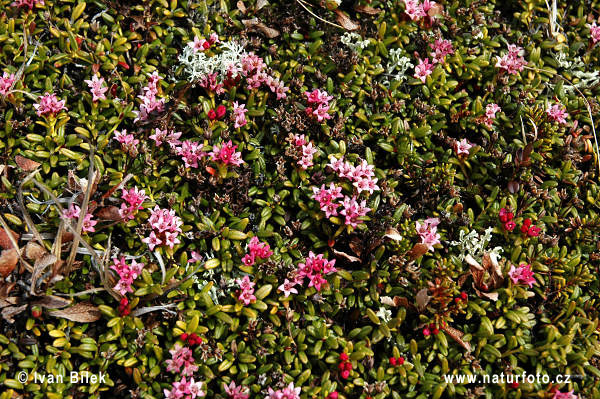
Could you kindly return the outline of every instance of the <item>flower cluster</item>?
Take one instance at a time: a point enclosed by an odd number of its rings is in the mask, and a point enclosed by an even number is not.
[[[233,104],[233,108],[234,126],[235,129],[245,126],[247,123],[247,119],[246,121],[245,114],[249,111],[245,108],[245,104],[239,104],[236,100]]]
[[[452,42],[446,39],[437,38],[434,42],[429,44],[429,45],[433,51],[432,56],[432,60],[434,64],[441,63],[443,64],[445,61],[445,57],[454,53],[454,48],[453,50]]]
[[[528,64],[523,57],[524,51],[521,47],[516,45],[510,44],[508,46],[508,53],[501,57],[499,57],[495,67],[505,70],[510,74],[516,74],[522,70]]]
[[[342,198],[345,196],[341,193],[342,189],[341,187],[336,187],[334,183],[331,182],[329,188],[325,188],[324,183],[320,188],[314,187],[312,188],[313,192],[313,196],[312,198],[319,202],[320,209],[324,212],[327,218],[338,215],[337,209],[341,204],[334,201],[338,198]]]
[[[164,394],[166,399],[193,399],[205,396],[205,392],[202,389],[203,382],[198,381],[196,383],[192,377],[188,382],[184,376],[181,381],[177,382],[173,382],[171,390],[164,389]]]
[[[531,288],[536,281],[534,277],[533,278],[534,274],[529,264],[522,264],[517,267],[511,264],[511,268],[508,274],[510,278],[514,284],[522,284],[527,285]]]
[[[179,140],[182,134],[181,132],[166,131],[166,129],[162,130],[156,127],[154,134],[149,136],[150,139],[154,140],[156,146],[159,147],[163,144],[163,141],[166,141],[173,149],[182,144]]]
[[[139,190],[135,187],[128,190],[123,188],[122,196],[123,202],[119,210],[119,214],[122,218],[126,220],[130,220],[134,219],[134,215],[138,210],[143,209],[142,205],[144,201],[148,198],[145,194],[145,190]]]
[[[350,373],[353,368],[352,364],[349,360],[349,356],[344,352],[340,354],[339,358],[340,360],[338,364],[338,368],[340,372],[340,376],[344,379],[346,379],[349,377]]]
[[[254,287],[255,283],[251,281],[247,274],[243,279],[236,279],[236,283],[240,286],[241,291],[238,297],[238,299],[246,305],[248,305],[257,299],[254,295]]]
[[[203,341],[201,337],[199,337],[196,333],[186,334],[188,333],[185,333],[181,334],[180,339],[186,342],[187,342],[187,344],[191,346],[198,345],[202,344]]]
[[[327,119],[331,119],[331,116],[328,112],[330,108],[329,100],[330,102],[333,98],[333,96],[329,96],[326,91],[322,91],[318,89],[315,89],[311,92],[307,91],[303,94],[307,97],[307,101],[309,105],[305,110],[306,114],[313,117],[316,117],[317,121],[320,122]]]
[[[523,224],[521,227],[521,232],[529,237],[537,237],[541,231],[541,230],[538,226],[532,225],[532,221],[530,218],[526,218],[523,222]]]
[[[199,142],[195,142],[188,140],[178,143],[181,145],[175,146],[175,151],[177,155],[181,156],[182,159],[186,168],[191,168],[189,167],[198,168],[198,161],[207,155],[207,153],[203,151],[203,146]]]
[[[580,397],[572,392],[574,392],[574,390],[573,390],[566,392],[561,392],[557,390],[556,390],[553,395],[552,399],[577,399]]]
[[[270,248],[269,244],[265,242],[262,242],[255,236],[251,238],[251,239],[248,245],[249,252],[242,258],[242,262],[247,266],[253,266],[258,259],[264,260],[270,257],[274,253]]]
[[[337,159],[332,155],[330,162],[327,166],[331,167],[337,174],[341,178],[345,178],[351,181],[353,185],[356,189],[358,194],[364,191],[368,191],[371,194],[380,189],[377,184],[378,178],[375,178],[374,167],[373,165],[369,165],[367,161],[363,160],[358,166],[354,166],[342,158]]]
[[[166,245],[172,248],[181,241],[178,237],[181,231],[182,220],[176,215],[174,210],[162,209],[157,206],[151,211],[151,215],[148,222],[153,230],[148,237],[141,240],[149,246],[150,250],[152,250],[157,246]]]
[[[83,80],[88,86],[93,96],[92,102],[95,102],[99,100],[103,100],[107,98],[104,93],[109,89],[107,87],[103,87],[104,82],[104,78],[99,79],[95,74],[91,80]]]
[[[437,227],[439,224],[439,218],[429,218],[424,220],[423,224],[416,222],[416,230],[421,239],[421,243],[426,245],[429,250],[433,250],[433,246],[440,243],[440,235],[437,231]]]
[[[34,107],[37,111],[37,115],[41,117],[51,116],[55,116],[62,110],[67,110],[66,105],[66,100],[58,100],[57,96],[53,93],[46,92],[44,95],[39,98],[38,104],[34,104]]]
[[[139,96],[142,102],[139,108],[139,111],[134,111],[136,114],[135,123],[139,120],[146,121],[149,115],[154,112],[159,113],[163,111],[165,99],[157,98],[158,90],[158,82],[162,79],[156,71],[148,78],[148,83],[146,87],[143,88],[144,94]]]
[[[196,36],[194,37],[194,41],[188,43],[188,47],[189,45],[195,52],[208,50],[211,46],[217,43],[218,43],[218,35],[214,32],[209,35],[208,39],[201,39]]]
[[[8,94],[10,89],[16,80],[15,74],[11,73],[11,74],[4,72],[2,77],[0,77],[0,95],[5,96]]]
[[[429,58],[425,58],[424,60],[419,58],[419,63],[415,68],[415,73],[413,76],[418,79],[420,79],[424,84],[426,81],[427,76],[431,75],[435,67],[435,65],[429,61]]]
[[[236,152],[237,145],[233,145],[232,141],[230,139],[228,142],[221,144],[221,148],[214,144],[213,149],[208,155],[211,157],[211,160],[224,165],[231,165],[238,166],[245,162],[241,158],[241,152]]]
[[[290,152],[290,155],[297,159],[297,163],[302,169],[306,170],[308,167],[313,166],[313,160],[314,156],[318,151],[308,139],[305,135],[293,134],[295,135],[290,134],[288,141],[292,143],[292,148]]]
[[[496,118],[496,113],[501,111],[501,108],[495,103],[489,103],[491,104],[487,104],[486,109],[485,117],[486,117],[485,121],[486,127],[487,125],[490,129],[493,123],[493,122]]]
[[[132,133],[127,133],[127,129],[122,129],[124,130],[114,132],[114,139],[121,144],[122,149],[126,152],[133,156],[137,153],[137,145],[139,144],[139,140],[134,137]]]
[[[514,214],[507,209],[506,208],[502,208],[499,213],[499,217],[500,221],[504,224],[504,229],[508,231],[513,231],[516,226],[515,222],[513,220]]]
[[[427,17],[429,11],[436,3],[432,1],[428,0],[424,0],[420,3],[419,0],[404,0],[405,6],[405,13],[412,19],[410,20],[416,21],[424,17]]]
[[[62,217],[73,220],[74,219],[79,219],[81,210],[79,206],[75,204],[71,204],[67,210],[63,210]],[[97,221],[93,220],[93,215],[88,212],[85,216],[83,220],[82,229],[83,232],[96,232],[94,227],[97,223]]]
[[[590,28],[590,33],[592,41],[594,44],[600,41],[600,26],[597,25],[595,21],[591,24],[586,25]]]
[[[323,276],[337,271],[334,266],[335,264],[335,259],[330,261],[326,259],[324,259],[323,254],[315,255],[311,250],[304,263],[298,264],[295,281],[296,284],[302,284],[302,279],[306,277],[310,280],[309,287],[314,286],[320,292],[322,285],[327,283]]]
[[[169,352],[173,358],[166,360],[167,367],[167,371],[179,373],[183,376],[192,376],[194,372],[198,371],[198,367],[195,363],[192,352],[189,348],[181,346],[179,343],[176,343],[173,349],[172,348]]]
[[[44,0],[17,0],[11,4],[12,6],[21,8],[25,8],[30,10],[34,8],[36,4],[39,5],[43,5],[45,4]]]
[[[555,104],[551,106],[549,105],[546,112],[550,120],[556,122],[560,124],[567,124],[566,117],[569,115],[566,111],[566,107],[562,104]]]
[[[247,86],[249,90],[256,89],[265,84],[276,96],[277,100],[284,99],[287,97],[286,92],[290,90],[283,83],[279,78],[271,76],[267,71],[266,65],[262,59],[251,52],[241,59],[241,73],[246,79]]]
[[[223,383],[223,387],[228,396],[229,399],[248,399],[250,394],[243,392],[247,390],[244,386],[240,386],[236,385],[235,381],[231,381],[229,385]]]
[[[301,389],[300,387],[294,387],[293,381],[286,387],[282,389],[274,391],[270,386],[268,389],[268,394],[264,399],[300,399],[300,395]]]
[[[134,292],[131,287],[135,279],[141,274],[144,267],[144,263],[138,263],[132,259],[130,266],[126,263],[125,259],[122,255],[120,259],[114,258],[113,260],[113,264],[110,268],[116,271],[120,279],[116,285],[114,286],[114,290],[118,292],[124,296],[128,293]]]

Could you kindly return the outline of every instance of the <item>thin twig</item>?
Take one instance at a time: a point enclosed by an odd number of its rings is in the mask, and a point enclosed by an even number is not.
[[[324,19],[320,17],[311,11],[303,2],[303,0],[296,0],[296,2],[302,6],[306,11],[314,17],[323,22],[341,29],[345,30],[342,26],[331,22]]]

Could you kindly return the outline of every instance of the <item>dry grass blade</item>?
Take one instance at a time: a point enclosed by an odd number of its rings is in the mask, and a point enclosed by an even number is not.
[[[67,260],[66,267],[67,270],[70,270],[76,256],[77,249],[79,245],[80,235],[82,231],[84,219],[87,213],[88,206],[94,180],[94,147],[90,145],[89,162],[88,178],[88,182],[82,204],[81,205],[81,209],[77,223],[76,231],[77,233],[74,238],[73,243],[70,254]]]
[[[25,184],[35,176],[38,172],[37,168],[27,176],[20,184],[17,192],[17,196],[19,203],[21,209],[27,226],[33,235],[40,244],[45,247],[44,241],[42,237],[35,226],[24,203],[23,192],[23,188]]]

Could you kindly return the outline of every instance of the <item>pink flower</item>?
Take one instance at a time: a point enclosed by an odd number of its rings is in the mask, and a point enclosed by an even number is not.
[[[16,80],[15,74],[11,73],[11,74],[4,72],[2,77],[0,77],[0,95],[5,96],[8,94],[10,89]]]
[[[329,105],[327,104],[320,104],[317,108],[312,111],[312,114],[316,116],[317,120],[320,122],[326,119],[331,119],[331,115],[328,113],[329,109]]]
[[[322,91],[318,89],[314,89],[312,92],[306,91],[304,94],[307,98],[308,103],[317,105],[325,103],[325,104],[329,103],[329,101],[333,99],[333,96],[329,96],[327,92],[326,91]]]
[[[143,209],[142,204],[147,197],[144,190],[139,190],[135,187],[128,190],[123,188],[122,199],[126,202],[121,204],[121,208],[119,209],[119,213],[122,218],[128,220],[134,219],[134,213],[138,210]]]
[[[10,5],[21,8],[26,8],[30,10],[33,9],[36,4],[39,5],[43,5],[45,4],[44,0],[17,0]]]
[[[592,25],[588,24],[586,25],[590,28],[590,32],[591,38],[594,44],[600,41],[600,26],[597,25],[595,21],[591,24]]]
[[[313,160],[314,156],[318,151],[317,147],[313,147],[313,144],[306,139],[304,135],[295,134],[292,141],[297,150],[301,151],[301,156],[298,164],[302,169],[306,170],[308,167],[313,166]]]
[[[319,292],[322,286],[328,282],[323,277],[324,275],[336,272],[335,266],[335,260],[329,261],[320,254],[316,256],[311,250],[304,263],[298,264],[296,278],[293,284],[302,284],[302,280],[306,277],[310,280],[309,287],[314,286]]]
[[[172,355],[172,359],[166,360],[167,367],[167,371],[179,373],[183,376],[192,376],[194,372],[198,371],[198,366],[194,364],[195,360],[194,360],[192,351],[188,347],[183,347],[178,343],[176,343],[173,349],[168,352]]]
[[[188,168],[192,167],[197,169],[199,160],[207,155],[206,152],[202,151],[203,146],[198,142],[193,142],[189,140],[185,140],[185,141],[181,143],[181,147],[176,148],[176,153],[181,156],[184,162],[185,167]]]
[[[326,217],[337,216],[337,208],[341,204],[332,202],[338,198],[343,198],[342,189],[341,187],[336,187],[334,183],[330,183],[329,189],[326,189],[324,183],[319,190],[316,186],[312,188],[313,192],[312,198],[319,201],[320,209],[326,213]]]
[[[128,134],[124,128],[122,131],[114,131],[114,139],[118,141],[121,145],[124,150],[131,153],[137,153],[137,145],[139,144],[139,140],[134,138],[133,134]]]
[[[167,245],[172,248],[181,241],[177,238],[182,231],[180,226],[183,224],[182,220],[176,215],[174,210],[162,209],[157,206],[151,211],[151,215],[148,222],[153,230],[148,237],[141,240],[148,245],[151,251],[158,245]]]
[[[546,112],[550,120],[557,122],[560,124],[567,124],[567,122],[565,118],[568,116],[565,106],[559,103],[547,107]]]
[[[137,115],[134,121],[135,123],[139,120],[146,121],[151,113],[159,113],[163,111],[165,99],[160,99],[155,96],[158,94],[158,83],[162,78],[159,76],[157,70],[151,75],[149,77],[147,86],[143,88],[144,94],[137,97],[143,101],[139,108],[139,111],[134,111]]]
[[[53,93],[51,94],[46,92],[43,96],[40,97],[38,104],[34,104],[34,107],[37,111],[37,115],[41,117],[51,115],[49,116],[54,116],[62,110],[68,110],[65,106],[66,100],[58,100],[57,96]]]
[[[440,235],[437,231],[437,227],[439,223],[439,218],[429,218],[424,220],[423,225],[419,222],[415,223],[417,234],[420,236],[422,244],[425,244],[430,251],[434,249],[434,245],[440,244]]]
[[[496,103],[491,103],[486,106],[486,117],[487,117],[491,119],[495,119],[496,117],[496,113],[502,110],[501,109]]]
[[[457,156],[464,155],[468,156],[470,152],[468,151],[474,146],[468,142],[467,139],[462,139],[462,140],[456,143],[455,145],[455,149]]]
[[[104,82],[104,78],[99,79],[95,74],[91,80],[84,80],[85,83],[87,83],[93,96],[93,102],[106,99],[104,92],[108,91],[108,87],[102,87]]]
[[[206,395],[202,390],[202,382],[195,382],[192,377],[188,382],[184,376],[180,382],[173,382],[171,391],[164,389],[164,394],[166,399],[195,399]]]
[[[246,125],[247,121],[246,122],[245,113],[249,111],[246,109],[244,104],[238,105],[237,101],[233,103],[233,115],[235,120],[234,124],[234,128],[239,128],[245,125]]]
[[[93,216],[91,213],[87,213],[84,217],[82,225],[82,232],[96,232],[94,227],[97,223],[97,221],[93,220]],[[79,219],[81,210],[79,206],[72,203],[67,210],[63,210],[62,217],[69,219]]]
[[[552,399],[578,399],[578,395],[573,394],[574,390],[572,390],[568,392],[564,392],[556,391],[553,396]]]
[[[365,216],[371,209],[366,206],[366,200],[362,200],[359,204],[355,197],[349,198],[351,197],[345,196],[342,204],[344,208],[340,213],[340,214],[345,216],[345,224],[355,228],[362,222],[359,218]]]
[[[288,387],[275,391],[270,387],[268,389],[268,394],[264,399],[300,399],[300,395],[301,389],[300,387],[294,387],[294,383],[290,383]]]
[[[230,382],[229,386],[224,383],[223,384],[224,389],[230,399],[247,399],[249,398],[249,394],[242,391],[247,391],[248,389],[246,387],[242,386],[237,386],[234,380]]]
[[[138,263],[134,260],[132,260],[131,265],[127,265],[124,257],[122,255],[120,259],[113,258],[113,264],[110,268],[116,271],[120,279],[114,287],[114,291],[115,290],[124,296],[128,293],[134,292],[131,287],[134,281],[141,273],[144,267],[144,263]]]
[[[248,274],[242,279],[236,279],[236,282],[240,287],[242,291],[239,296],[238,299],[246,305],[248,305],[257,299],[254,295],[254,287],[255,283],[250,281]]]
[[[522,48],[518,46],[510,44],[508,47],[508,53],[502,57],[498,57],[498,60],[495,67],[506,70],[509,74],[516,74],[522,70],[528,64],[523,57],[524,52]]]
[[[426,81],[426,77],[430,75],[433,72],[434,68],[434,64],[433,64],[429,62],[429,58],[426,58],[423,60],[419,58],[419,63],[415,68],[415,72],[414,77],[420,79],[424,84]]]
[[[231,139],[226,143],[222,144],[220,149],[217,145],[213,145],[213,151],[208,154],[213,161],[221,163],[227,165],[231,165],[238,166],[245,162],[241,158],[241,152],[236,152],[237,145],[233,145]]]
[[[418,20],[423,17],[427,16],[426,12],[424,11],[423,7],[418,0],[404,0],[405,6],[405,13],[414,21]]]
[[[534,274],[529,264],[521,264],[519,267],[515,268],[515,266],[511,264],[511,268],[508,274],[514,284],[522,284],[527,285],[531,288],[536,281],[534,277],[533,278]]]
[[[296,294],[299,292],[293,287],[297,284],[294,281],[290,282],[286,277],[283,284],[282,284],[277,288],[281,291],[283,291],[286,298],[292,293]]]
[[[454,53],[451,41],[444,39],[436,39],[434,43],[430,43],[430,46],[433,50],[432,59],[433,63],[445,63],[445,57]]]
[[[158,147],[162,145],[164,139],[165,140],[167,136],[167,130],[162,130],[158,128],[155,128],[155,132],[154,134],[149,136],[150,139],[154,140],[156,146]]]

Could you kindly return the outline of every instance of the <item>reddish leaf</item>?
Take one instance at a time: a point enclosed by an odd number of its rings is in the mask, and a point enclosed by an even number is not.
[[[416,243],[413,247],[407,254],[407,255],[411,261],[421,257],[422,256],[428,251],[428,247],[424,244],[420,243]]]
[[[42,258],[47,252],[45,248],[38,244],[32,241],[30,241],[25,247],[25,257],[30,260],[36,261]]]
[[[115,206],[110,205],[99,209],[96,213],[96,215],[99,220],[118,221],[122,220],[122,218],[120,214],[119,213],[119,208]]]

